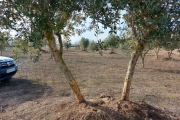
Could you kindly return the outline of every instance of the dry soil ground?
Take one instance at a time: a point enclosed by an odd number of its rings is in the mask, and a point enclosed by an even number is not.
[[[23,120],[27,119],[31,120],[46,119],[61,119],[56,115],[62,113],[64,110],[67,114],[71,107],[77,108],[76,100],[69,87],[64,76],[51,58],[49,53],[44,53],[38,62],[34,64],[32,61],[27,61],[27,56],[21,56],[17,63],[19,70],[9,83],[0,83],[0,120]],[[130,100],[142,101],[141,102],[137,102],[140,107],[145,102],[172,115],[175,113],[180,118],[180,54],[177,50],[173,52],[171,61],[166,59],[166,52],[160,51],[158,59],[155,59],[154,52],[152,51],[147,54],[145,61],[145,67],[143,70],[142,66],[141,59],[138,60],[135,71],[130,93]],[[127,68],[130,58],[125,57],[122,52],[116,49],[116,54],[109,54],[108,50],[104,52],[103,56],[100,56],[97,52],[93,58],[93,54],[72,48],[68,51],[64,50],[64,59],[75,78],[83,95],[86,100],[95,99],[102,94],[110,95],[114,98],[109,98],[110,100],[115,101],[116,105],[120,105],[119,103],[123,101],[116,100],[121,97],[124,79],[126,74]],[[3,53],[6,56],[13,57],[12,50],[8,49]],[[104,115],[108,120],[108,116],[104,113],[99,113],[102,119]],[[100,102],[94,106],[96,106],[100,104],[101,108],[107,104],[101,105],[104,102]],[[92,108],[92,111],[98,111],[99,107]],[[96,114],[92,112],[87,115],[91,119],[92,114]],[[62,119],[72,119],[66,116]],[[176,119],[170,116],[168,119]],[[66,107],[68,102],[70,106]],[[106,104],[108,100],[104,100]],[[131,101],[128,105],[132,105]],[[90,104],[91,107],[95,105]],[[125,108],[129,108],[126,105]],[[89,102],[88,105],[83,106],[89,106]],[[145,115],[144,111],[143,115]]]

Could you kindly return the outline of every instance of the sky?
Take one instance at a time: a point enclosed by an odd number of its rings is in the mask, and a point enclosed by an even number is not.
[[[93,34],[95,34],[95,31],[93,30],[91,31],[87,31],[79,36],[77,34],[74,36],[70,37],[72,45],[73,44],[74,44],[80,41],[82,37],[88,38],[91,42],[91,40],[97,41],[97,37]],[[102,24],[99,23],[100,29],[105,33],[101,34],[98,35],[98,39],[104,40],[107,36],[108,37],[110,29],[111,28],[105,29],[104,29]],[[89,18],[87,20],[86,26],[89,26],[89,22],[92,20]],[[125,11],[122,11],[121,14],[125,14]],[[118,37],[120,33],[118,30],[117,33]],[[119,21],[124,22],[124,20],[122,19]]]
[[[72,44],[78,43],[81,39],[83,37],[88,38],[91,42],[92,40],[97,41],[97,39],[99,39],[103,40],[107,37],[108,37],[110,29],[111,28],[105,29],[101,27],[103,27],[102,24],[99,23],[100,28],[104,33],[103,34],[99,34],[98,37],[98,38],[93,34],[95,34],[95,30],[94,29],[90,31],[87,31],[83,33],[82,33],[79,37],[77,33],[75,36],[71,36],[70,39]],[[87,26],[89,26],[90,19],[87,19],[86,27]]]
[[[110,29],[105,29],[105,31],[102,27],[102,25],[99,26],[101,26],[101,30],[105,33],[101,34],[100,35],[99,33],[98,38],[94,35],[95,33],[95,31],[94,30],[90,31],[85,31],[87,32],[83,33],[79,36],[78,35],[77,33],[75,36],[70,37],[71,43],[74,44],[80,41],[82,37],[88,38],[91,42],[91,40],[97,41],[97,39],[99,39],[104,40],[109,34]],[[90,24],[87,23],[86,25],[88,26]],[[90,21],[90,20],[91,19],[87,20]]]

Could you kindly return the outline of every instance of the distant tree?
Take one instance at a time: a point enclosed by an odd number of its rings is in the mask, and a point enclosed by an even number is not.
[[[80,49],[80,46],[78,42],[75,42],[75,45],[76,49]]]
[[[112,34],[110,35],[106,38],[105,38],[104,42],[105,40],[105,45],[106,45],[111,48],[111,50],[110,54],[113,54],[114,52],[114,48],[118,47],[118,46],[120,39],[117,35]]]
[[[158,55],[163,43],[163,42],[156,39],[154,41],[153,40],[151,44],[153,51],[154,49],[155,55],[155,57],[158,58]]]
[[[9,38],[8,37],[6,32],[2,33],[1,31],[0,34],[0,45],[1,57],[2,55],[3,50],[5,50],[5,47],[9,46],[8,41]]]
[[[81,47],[83,51],[87,51],[87,47],[89,46],[89,39],[87,38],[82,37],[80,41],[80,47]]]
[[[103,45],[103,50],[107,50],[108,49],[108,45],[106,40],[102,41],[104,42]]]
[[[43,43],[42,42],[43,46],[44,48],[45,46],[45,51],[47,46],[48,46],[48,43],[45,37],[42,41]]]
[[[90,41],[89,48],[91,52],[92,50],[93,54],[93,58],[94,56],[94,52],[97,51],[98,51],[98,47],[97,42],[96,44],[93,40],[91,43]]]
[[[5,50],[5,43],[2,41],[0,41],[0,45],[1,57],[2,55],[3,50]]]
[[[122,40],[119,45],[119,49],[128,57],[130,56],[135,48],[136,45],[134,41],[132,40]]]
[[[63,41],[63,45],[66,49],[67,51],[71,46],[71,42],[69,41]]]
[[[152,44],[153,43],[147,43],[145,47],[140,56],[141,56],[142,62],[142,66],[144,69],[144,61],[145,57],[149,51],[153,49]]]
[[[172,41],[174,42],[164,43],[162,47],[162,48],[167,51],[167,55],[170,60],[172,53],[173,50],[178,49],[180,48],[180,42],[178,41]]]
[[[132,40],[121,40],[121,41],[119,45],[119,49],[128,57],[132,54],[136,46],[136,43]],[[145,47],[140,56],[142,60],[142,66],[144,69],[144,61],[145,57],[150,50],[152,50],[152,43],[147,43]],[[128,39],[130,39],[129,37]]]

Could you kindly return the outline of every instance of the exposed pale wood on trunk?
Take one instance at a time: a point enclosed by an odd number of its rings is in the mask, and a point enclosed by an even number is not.
[[[51,30],[47,32],[45,32],[46,39],[48,40],[48,44],[52,55],[55,61],[59,67],[62,72],[64,73],[65,77],[66,78],[68,83],[76,97],[79,102],[84,102],[85,100],[82,95],[78,86],[77,83],[76,83],[74,78],[70,71],[66,65],[61,55],[59,50],[57,49],[55,41],[54,35],[52,30]]]

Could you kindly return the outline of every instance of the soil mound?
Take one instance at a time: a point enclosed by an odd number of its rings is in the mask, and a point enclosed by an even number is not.
[[[116,99],[108,97],[102,98],[102,97],[95,100],[90,100],[80,104],[76,102],[60,105],[58,109],[56,110],[54,115],[53,115],[48,119],[53,120],[180,120],[175,114],[169,113],[171,112],[161,110],[150,105],[145,102],[141,101],[123,101],[119,99]]]

